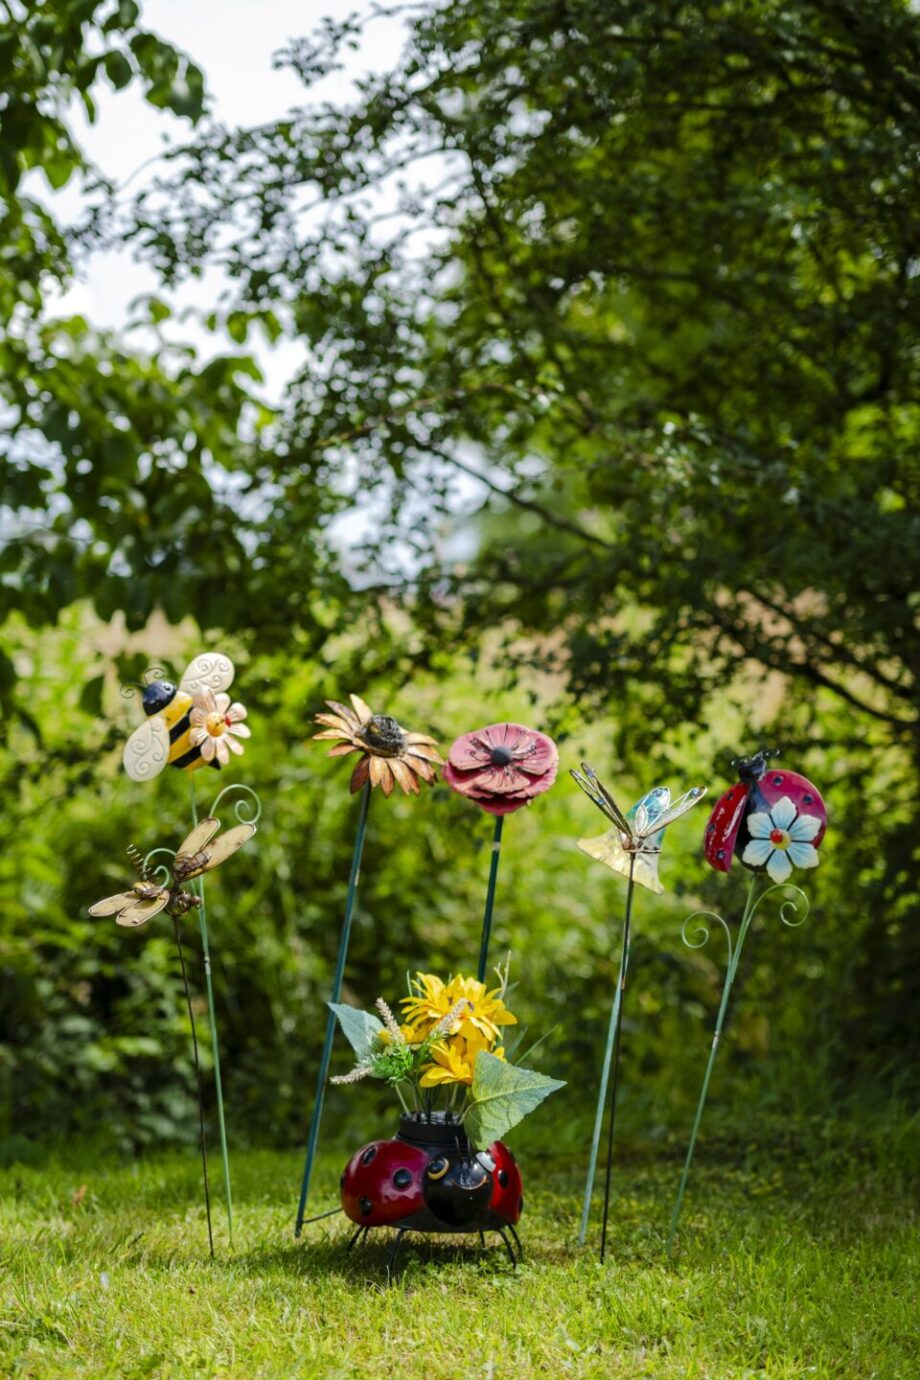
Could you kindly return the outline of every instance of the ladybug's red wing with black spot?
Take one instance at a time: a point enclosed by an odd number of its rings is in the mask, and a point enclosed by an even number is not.
[[[816,815],[821,821],[819,832],[812,841],[817,848],[826,833],[826,809],[818,789],[802,775],[790,771],[769,769],[767,758],[776,754],[770,750],[762,750],[749,758],[739,760],[739,781],[724,794],[715,805],[705,830],[704,849],[706,859],[715,870],[729,872],[735,855],[741,855],[749,839],[746,821],[751,812],[770,812],[780,799],[788,796],[798,813]]]
[[[521,1175],[513,1154],[504,1143],[497,1141],[491,1145],[488,1152],[495,1165],[492,1177],[493,1186],[489,1209],[503,1224],[514,1225],[519,1221],[523,1208],[523,1192]]]
[[[739,781],[718,800],[712,812],[704,834],[704,850],[706,859],[715,870],[728,872],[731,867],[741,827],[748,810],[752,787]]]
[[[354,1223],[369,1227],[396,1224],[425,1208],[422,1186],[424,1175],[430,1156],[425,1150],[396,1139],[374,1142],[361,1148],[348,1163],[341,1179],[341,1203],[346,1214]]]

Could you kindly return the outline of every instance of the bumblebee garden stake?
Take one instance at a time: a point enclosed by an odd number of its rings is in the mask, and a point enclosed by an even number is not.
[[[198,1099],[201,1153],[210,1254],[214,1255],[208,1176],[203,1094],[196,1026],[183,950],[179,920],[201,904],[199,894],[185,889],[187,883],[218,866],[251,839],[256,830],[254,824],[240,824],[220,834],[220,821],[210,815],[194,827],[175,853],[166,848],[155,848],[143,860],[135,848],[129,847],[128,851],[138,879],[129,890],[108,897],[88,908],[93,917],[115,915],[118,926],[137,928],[164,910],[172,917],[191,1028]],[[172,857],[172,864],[153,867],[153,859],[158,853]]]
[[[549,789],[555,780],[558,764],[558,752],[552,740],[542,733],[515,723],[499,723],[462,735],[451,746],[443,773],[444,779],[453,790],[472,799],[495,817],[489,874],[476,979],[484,982],[487,970],[504,816],[528,805],[535,796]]]
[[[736,854],[752,874],[735,942],[725,918],[712,911],[698,911],[687,918],[682,928],[683,942],[696,950],[706,944],[710,934],[705,918],[720,924],[726,936],[728,963],[712,1041],[669,1229],[666,1252],[671,1253],[680,1218],[682,1205],[728,1004],[748,930],[762,903],[775,892],[793,892],[779,907],[780,920],[789,928],[796,928],[807,919],[809,903],[804,891],[789,882],[793,867],[812,868],[819,864],[817,849],[826,833],[826,810],[819,792],[805,777],[793,772],[768,769],[768,759],[778,754],[772,750],[762,750],[747,758],[736,760],[740,780],[716,803],[704,835],[704,852],[713,868],[727,873]],[[757,896],[756,889],[759,875],[765,871],[772,883]],[[799,897],[805,908],[799,918],[791,919],[787,911],[799,914],[794,896]],[[698,920],[695,932],[689,927]]]
[[[627,889],[622,946],[616,986],[610,1016],[595,1117],[578,1239],[580,1246],[585,1243],[595,1180],[600,1140],[609,1084],[610,1099],[600,1259],[605,1259],[610,1194],[622,1021],[630,948],[630,933],[634,887],[636,883],[657,894],[663,891],[658,875],[658,862],[665,828],[693,807],[705,794],[705,788],[694,787],[671,805],[669,789],[655,787],[624,815],[611,794],[588,764],[582,763],[582,773],[573,770],[570,775],[612,824],[612,828],[599,838],[579,840],[578,848],[627,878]]]
[[[328,755],[336,758],[356,751],[361,753],[350,780],[351,794],[361,792],[357,827],[324,1040],[308,1137],[303,1175],[294,1236],[301,1236],[318,1140],[337,1017],[331,1008],[340,1000],[366,832],[371,789],[378,785],[387,798],[398,783],[404,794],[419,794],[419,782],[433,783],[440,760],[434,739],[422,734],[405,732],[393,717],[374,714],[360,697],[350,694],[352,709],[336,701],[326,701],[331,713],[318,714],[315,721],[324,727],[313,738],[335,742]]]
[[[190,795],[193,824],[198,822],[193,773],[206,764],[219,770],[229,764],[231,754],[242,755],[243,741],[251,736],[245,707],[226,693],[236,673],[231,659],[222,653],[205,653],[192,660],[177,686],[158,674],[143,688],[142,703],[147,720],[130,736],[123,753],[124,768],[131,779],[141,782],[156,777],[168,763],[190,774]],[[230,1244],[233,1248],[233,1228],[231,1178],[223,1099],[220,1057],[203,878],[198,879],[199,904],[198,913],[206,984],[218,1120]],[[237,787],[255,798],[256,808],[247,821],[255,824],[261,811],[257,796],[247,787]],[[239,801],[234,813],[240,822],[246,822],[246,813]],[[225,792],[221,792],[210,811],[211,816]]]

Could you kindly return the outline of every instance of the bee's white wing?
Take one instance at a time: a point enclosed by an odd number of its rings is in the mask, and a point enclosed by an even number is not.
[[[138,901],[117,915],[116,922],[119,926],[130,927],[136,927],[144,923],[164,909],[169,902],[170,894],[169,889],[163,888],[160,895],[152,899]]]
[[[180,682],[180,689],[194,696],[206,688],[216,693],[226,690],[233,681],[235,670],[233,663],[226,655],[219,653],[204,653],[195,658],[186,669]]]
[[[637,852],[632,855],[623,848],[620,831],[614,827],[601,836],[577,841],[579,849],[624,877],[629,878],[632,860],[634,882],[657,894],[661,894],[664,890],[658,878],[658,852],[647,853]]]
[[[170,742],[168,729],[160,716],[154,715],[133,732],[125,745],[123,756],[124,767],[129,777],[136,782],[144,782],[152,779],[160,773],[168,762]]]

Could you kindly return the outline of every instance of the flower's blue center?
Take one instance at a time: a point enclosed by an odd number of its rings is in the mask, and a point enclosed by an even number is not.
[[[510,749],[505,746],[493,746],[490,751],[490,760],[493,765],[498,766],[505,766],[510,764],[513,759],[513,755]]]

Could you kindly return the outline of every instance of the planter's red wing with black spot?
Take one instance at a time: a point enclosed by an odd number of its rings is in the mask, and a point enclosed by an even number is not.
[[[826,833],[826,807],[816,787],[801,774],[769,767],[768,758],[776,754],[768,750],[763,750],[738,762],[740,780],[726,792],[715,805],[705,830],[704,849],[706,860],[718,871],[729,872],[735,854],[740,857],[749,839],[746,821],[752,812],[769,812],[781,798],[788,797],[799,812],[817,816],[821,821],[820,830],[811,842],[817,848]]]

